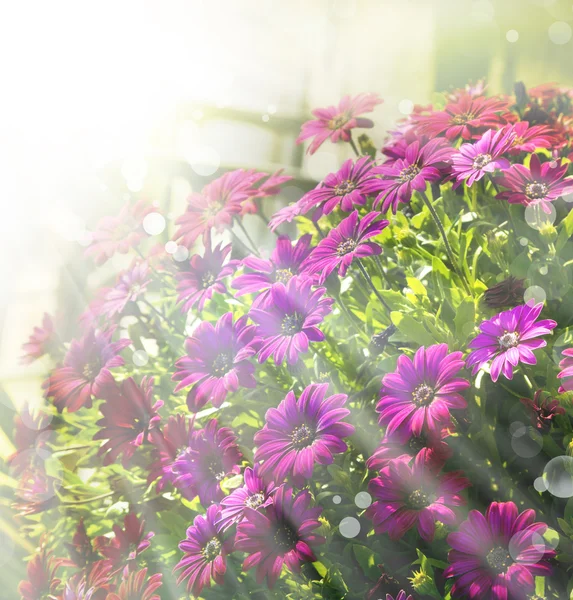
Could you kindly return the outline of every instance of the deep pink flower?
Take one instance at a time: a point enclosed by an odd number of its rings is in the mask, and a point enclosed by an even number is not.
[[[377,449],[367,460],[366,465],[370,470],[379,471],[390,464],[391,460],[400,459],[410,462],[421,454],[427,466],[440,470],[448,459],[452,456],[452,450],[444,440],[450,433],[449,429],[444,428],[439,432],[421,432],[418,436],[405,429],[400,429],[391,434],[386,434]]]
[[[23,600],[37,600],[56,593],[61,581],[55,574],[64,561],[54,557],[52,551],[48,551],[43,546],[39,553],[34,555],[27,565],[27,580],[21,581],[18,587],[18,592]]]
[[[254,339],[255,327],[247,324],[247,316],[243,316],[233,323],[233,314],[229,312],[220,317],[215,326],[205,321],[199,324],[185,344],[187,355],[176,361],[176,370],[171,379],[178,382],[175,388],[175,392],[192,385],[187,397],[188,408],[193,412],[197,412],[210,400],[215,408],[220,406],[229,392],[235,392],[241,387],[253,388],[257,385],[253,375],[255,366],[248,360],[257,353],[257,345]]]
[[[283,565],[295,572],[300,572],[301,563],[317,561],[311,546],[324,543],[326,539],[313,533],[320,525],[318,518],[323,510],[319,507],[310,508],[311,496],[308,490],[299,491],[295,496],[292,488],[282,485],[275,493],[272,504],[263,510],[257,511],[250,508],[245,508],[245,519],[237,526],[236,549],[250,555],[244,560],[243,569],[247,570],[257,567],[256,580],[260,585],[266,577],[269,589],[273,587],[280,575]]]
[[[547,524],[534,521],[536,513],[532,510],[525,510],[519,516],[517,506],[512,502],[497,503],[493,501],[487,509],[485,517],[477,510],[470,511],[468,518],[461,524],[456,532],[449,534],[447,541],[452,548],[448,557],[450,565],[444,572],[445,577],[456,577],[452,590],[452,596],[458,598],[504,600],[511,598],[524,598],[535,591],[535,576],[544,577],[551,575],[552,568],[549,562],[555,555],[555,551],[538,541],[547,529]]]
[[[562,369],[558,375],[558,378],[565,379],[559,389],[559,393],[565,393],[573,390],[573,347],[565,350],[562,353],[565,358],[560,361],[559,366]]]
[[[411,466],[404,460],[395,460],[381,470],[378,476],[370,481],[368,488],[375,501],[368,507],[366,514],[373,522],[375,533],[388,533],[391,540],[401,539],[407,531],[416,526],[419,534],[425,541],[432,541],[435,533],[435,521],[439,521],[447,525],[454,525],[458,517],[452,508],[465,504],[460,492],[471,485],[460,470],[438,475],[433,465],[428,468],[423,455],[418,455]]]
[[[73,536],[71,543],[65,543],[72,562],[75,567],[82,569],[91,565],[99,560],[99,555],[95,552],[91,538],[87,534],[83,517],[81,516]]]
[[[145,235],[142,225],[144,216],[153,211],[153,207],[142,201],[138,201],[134,205],[124,204],[116,217],[105,216],[98,223],[91,243],[85,251],[86,256],[92,256],[97,265],[103,264],[116,253],[127,254],[131,248],[136,247]]]
[[[550,212],[549,204],[561,196],[573,191],[573,181],[571,177],[564,177],[567,171],[568,165],[556,163],[552,161],[541,164],[538,155],[532,154],[529,169],[520,164],[514,164],[498,179],[498,183],[508,189],[499,193],[497,198],[506,200],[510,203],[516,203],[526,205],[539,204],[546,213]]]
[[[383,177],[370,180],[365,186],[369,193],[377,193],[373,206],[376,209],[382,203],[382,211],[386,212],[390,207],[395,214],[400,203],[409,203],[414,191],[425,191],[427,182],[432,183],[438,181],[443,175],[442,171],[451,157],[454,150],[449,146],[445,140],[437,138],[431,140],[422,146],[419,140],[412,142],[406,149],[404,158],[380,165],[372,169],[372,173]]]
[[[319,207],[320,214],[329,214],[338,206],[343,212],[349,212],[358,206],[365,206],[367,199],[367,191],[364,184],[372,177],[372,169],[373,163],[370,157],[363,157],[354,161],[350,159],[344,162],[339,171],[329,174],[315,189],[310,191],[301,198],[300,202],[304,212],[308,212],[311,208]]]
[[[120,274],[114,287],[110,288],[104,296],[99,309],[99,315],[105,315],[111,319],[116,315],[122,313],[130,302],[136,302],[144,293],[151,280],[150,272],[147,262],[143,261],[134,264],[131,268]]]
[[[285,357],[290,365],[298,360],[299,354],[308,352],[309,342],[324,341],[324,334],[316,327],[332,309],[333,299],[323,297],[326,289],[322,287],[312,290],[313,282],[310,278],[292,277],[286,284],[276,283],[271,287],[269,301],[265,308],[252,308],[248,315],[258,324],[256,334],[262,340],[258,358],[260,363],[265,362],[272,354],[276,364],[282,364]]]
[[[45,461],[48,455],[45,450],[40,456],[41,458],[40,464],[28,466],[19,476],[18,485],[14,493],[15,499],[13,506],[14,512],[19,515],[32,515],[41,513],[50,510],[59,504],[59,498],[57,495],[57,488],[61,485],[61,481],[51,476],[46,472]]]
[[[122,579],[116,591],[108,594],[106,600],[161,600],[160,595],[154,593],[162,586],[162,574],[158,573],[147,577],[147,567],[138,571],[130,573],[128,576]]]
[[[115,523],[112,528],[114,535],[113,539],[105,536],[99,536],[94,539],[94,544],[95,548],[108,562],[114,572],[116,573],[123,569],[123,576],[126,577],[128,573],[136,568],[138,556],[151,546],[150,540],[155,535],[153,532],[145,533],[145,520],[139,519],[135,513],[131,512],[124,517],[124,529]]]
[[[457,153],[452,155],[452,170],[457,179],[456,186],[464,181],[469,188],[477,181],[483,178],[486,173],[492,173],[496,170],[507,170],[510,166],[509,160],[501,155],[507,153],[513,142],[515,135],[511,129],[504,128],[495,132],[491,129],[485,132],[481,138],[474,143],[462,144]]]
[[[293,176],[282,175],[282,169],[270,175],[266,173],[258,173],[254,170],[245,172],[251,175],[252,179],[249,199],[243,200],[241,214],[252,214],[257,212],[258,208],[256,202],[256,198],[267,198],[275,196],[279,193],[282,184],[293,179]],[[264,182],[260,181],[267,178]]]
[[[301,132],[296,141],[300,143],[310,138],[314,138],[307,149],[308,153],[313,154],[328,139],[335,143],[341,140],[348,142],[351,138],[351,129],[356,128],[368,128],[373,127],[373,121],[358,116],[364,113],[372,112],[377,105],[383,102],[376,94],[364,93],[353,97],[344,95],[338,106],[332,106],[325,108],[312,110],[312,115],[317,118],[306,122],[302,125]]]
[[[332,464],[334,454],[343,453],[348,449],[343,439],[353,434],[355,430],[353,426],[342,421],[351,413],[344,405],[348,397],[343,394],[336,394],[325,398],[329,384],[307,386],[297,400],[293,391],[289,392],[276,409],[269,408],[265,417],[265,426],[255,434],[254,441],[257,447],[254,458],[255,462],[263,461],[260,467],[261,476],[267,479],[273,479],[277,482],[281,482],[291,474],[299,488],[312,476],[315,463],[325,465]]]
[[[433,138],[443,133],[448,140],[454,140],[459,137],[468,140],[474,138],[487,129],[498,128],[506,122],[502,114],[509,110],[509,105],[507,101],[479,96],[473,96],[469,94],[462,94],[457,100],[447,105],[444,110],[427,114],[413,115],[412,120],[416,124],[418,133]]]
[[[270,298],[270,289],[275,282],[286,284],[292,277],[301,274],[301,265],[311,251],[310,245],[312,237],[309,233],[300,237],[294,246],[288,236],[279,236],[269,260],[265,260],[254,256],[249,256],[242,261],[242,265],[250,270],[234,279],[232,287],[238,290],[236,296],[260,292],[252,306],[264,305]]]
[[[227,496],[220,501],[221,511],[219,522],[224,530],[240,522],[244,519],[245,508],[249,508],[255,510],[260,510],[272,504],[272,496],[276,488],[273,481],[265,481],[260,475],[260,465],[255,465],[255,468],[247,467],[244,472],[244,485],[234,490]]]
[[[153,378],[143,377],[139,387],[131,377],[118,384],[114,383],[105,387],[102,393],[102,397],[105,401],[99,409],[104,417],[95,424],[100,427],[92,439],[107,440],[99,449],[98,456],[104,456],[102,464],[107,465],[115,463],[120,455],[123,455],[122,462],[123,466],[127,468],[130,461],[137,448],[146,441],[150,431],[159,425],[160,417],[157,411],[163,405],[163,401],[159,400],[153,404]]]
[[[292,203],[280,209],[273,215],[269,221],[269,228],[274,232],[281,224],[292,222],[297,216],[301,215],[303,206],[300,201]]]
[[[356,210],[346,218],[324,238],[310,254],[303,264],[303,269],[310,274],[319,274],[318,283],[323,284],[327,277],[337,268],[339,276],[344,277],[348,268],[355,258],[359,259],[379,254],[383,251],[379,244],[367,240],[380,234],[389,223],[387,220],[375,220],[382,214],[378,212],[371,212],[360,219]]]
[[[173,466],[176,477],[175,483],[178,488],[183,490],[191,497],[199,496],[200,502],[205,506],[222,499],[224,495],[220,485],[221,481],[230,475],[239,473],[242,455],[237,444],[237,439],[232,430],[226,427],[218,427],[217,419],[211,419],[206,425],[204,429],[190,431],[189,446],[178,456]]]
[[[546,346],[547,341],[534,338],[549,334],[558,325],[554,320],[548,320],[536,321],[543,308],[543,303],[535,304],[531,302],[500,313],[488,320],[483,321],[479,327],[481,333],[469,343],[469,348],[474,349],[468,357],[466,363],[467,367],[473,367],[472,374],[476,374],[479,370],[491,360],[490,372],[492,380],[496,383],[501,372],[507,379],[513,379],[513,367],[517,366],[520,361],[526,364],[536,364],[536,360],[533,350]]]
[[[53,351],[54,347],[60,344],[55,328],[54,320],[48,313],[44,313],[41,327],[35,326],[29,340],[22,347],[25,355],[20,359],[23,364],[29,364],[47,354],[49,354]]]
[[[206,237],[204,255],[194,254],[188,264],[176,275],[177,281],[178,301],[182,303],[182,311],[187,312],[196,305],[201,312],[207,300],[211,299],[214,293],[225,294],[227,290],[224,280],[233,273],[239,262],[238,260],[227,260],[232,249],[231,244],[224,247],[220,244],[212,248],[211,237]]]
[[[562,415],[566,413],[565,409],[560,405],[559,400],[547,396],[543,397],[543,390],[537,390],[534,395],[534,399],[526,398],[520,398],[521,402],[528,408],[532,425],[539,430],[545,433],[550,430],[553,418],[558,415]]]
[[[222,526],[219,522],[220,516],[220,507],[212,504],[207,510],[205,516],[197,515],[194,520],[193,525],[188,528],[186,534],[186,539],[179,544],[179,549],[185,553],[173,571],[181,571],[177,577],[177,585],[188,579],[185,590],[195,597],[199,597],[203,589],[211,587],[211,580],[220,585],[223,584],[226,570],[226,555],[232,551],[233,540],[224,534]]]
[[[56,369],[43,385],[46,390],[46,397],[53,397],[54,404],[60,413],[65,407],[70,412],[74,412],[83,406],[90,407],[93,399],[101,397],[103,386],[114,382],[110,369],[124,365],[124,359],[119,356],[119,352],[132,343],[127,339],[121,339],[116,342],[111,342],[112,330],[105,332],[91,330],[79,340],[73,340],[65,357],[63,366]]]
[[[530,127],[528,121],[520,121],[512,125],[512,131],[516,134],[508,154],[516,155],[521,152],[532,153],[539,148],[550,148],[555,145],[557,141],[555,132],[546,125],[535,125]]]
[[[417,435],[426,430],[433,433],[437,433],[450,422],[450,409],[464,409],[467,404],[464,398],[458,393],[470,387],[468,380],[456,376],[464,366],[461,352],[448,353],[447,344],[438,344],[426,348],[420,347],[412,360],[404,355],[399,356],[396,371],[385,375],[382,381],[382,396],[376,408],[380,414],[379,421],[381,425],[387,425],[387,435],[399,430],[405,430]]]

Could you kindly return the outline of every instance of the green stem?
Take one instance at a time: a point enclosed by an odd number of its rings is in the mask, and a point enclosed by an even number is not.
[[[356,322],[353,314],[350,310],[341,299],[340,295],[337,295],[335,298],[339,306],[349,322],[358,334],[362,336],[366,337],[364,333],[358,326]]]
[[[420,191],[419,193],[429,210],[432,217],[433,218],[442,238],[450,261],[455,272],[461,280],[465,290],[470,295],[472,295],[470,288],[465,278],[459,269],[451,247],[449,243],[443,226],[435,209],[424,191]]]
[[[64,505],[79,505],[86,504],[109,497],[115,494],[116,492],[112,491],[96,496],[92,497],[88,499],[75,501],[65,501],[61,503]]]
[[[256,244],[254,242],[240,219],[236,219],[236,221],[243,234],[252,248],[252,252],[258,256],[259,257],[260,257],[260,253],[258,252]]]
[[[363,276],[375,295],[385,308],[389,314],[393,311],[380,294],[374,285],[371,279],[366,270],[359,260],[356,260],[357,264]]]
[[[355,144],[355,143],[352,137],[352,134],[350,134],[350,136],[349,143],[354,152],[357,157],[359,157],[361,156],[359,151]]]

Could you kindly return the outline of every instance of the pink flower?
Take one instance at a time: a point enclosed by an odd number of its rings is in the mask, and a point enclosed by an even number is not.
[[[565,358],[560,361],[559,366],[562,369],[557,377],[564,380],[558,391],[562,393],[568,392],[573,390],[573,348],[563,350],[562,354]]]

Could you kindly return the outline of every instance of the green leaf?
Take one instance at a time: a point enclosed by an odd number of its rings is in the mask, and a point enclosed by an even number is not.
[[[379,576],[379,571],[376,565],[377,563],[374,552],[370,548],[357,544],[353,544],[352,548],[355,556],[365,575],[374,580]]]
[[[403,314],[398,312],[392,312],[391,317],[392,323],[397,327],[398,331],[404,335],[407,339],[420,345],[428,346],[436,343],[436,340],[427,331],[423,326],[420,321],[407,314]]]
[[[455,323],[455,331],[458,341],[463,342],[469,335],[468,329],[469,330],[468,324],[471,324],[472,331],[475,324],[475,303],[473,297],[466,297],[458,307],[456,313],[454,321]]]

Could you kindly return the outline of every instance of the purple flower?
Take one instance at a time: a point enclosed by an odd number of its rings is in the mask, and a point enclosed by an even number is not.
[[[364,113],[371,112],[383,101],[375,94],[363,93],[354,97],[344,96],[338,106],[332,106],[325,108],[312,110],[312,115],[317,118],[306,122],[302,125],[301,132],[296,141],[300,143],[310,138],[314,138],[307,149],[308,154],[314,154],[323,143],[328,139],[335,143],[341,140],[348,142],[351,138],[351,129],[356,128],[373,128],[373,121],[358,116]]]
[[[344,276],[353,260],[380,254],[383,249],[377,244],[367,240],[380,234],[389,223],[387,220],[374,221],[382,214],[378,212],[370,212],[360,220],[356,209],[351,215],[346,218],[323,239],[311,253],[304,263],[302,268],[309,274],[319,273],[319,283],[322,284],[331,273],[337,268],[340,276]]]
[[[273,232],[282,224],[291,222],[298,216],[302,214],[302,205],[299,200],[298,202],[292,203],[280,209],[273,215],[269,221],[269,227]]]
[[[456,577],[452,590],[452,596],[480,600],[484,598],[495,600],[506,600],[510,598],[523,598],[534,592],[536,576],[544,577],[552,574],[552,568],[549,562],[555,555],[555,551],[539,541],[547,528],[545,523],[534,522],[535,514],[534,510],[525,510],[519,516],[517,506],[512,502],[498,503],[493,501],[487,509],[485,517],[477,510],[470,511],[468,519],[461,523],[457,532],[449,534],[447,541],[452,548],[448,557],[450,565],[444,572],[445,577]]]
[[[311,546],[324,543],[325,539],[313,533],[320,525],[318,518],[323,510],[319,507],[310,508],[311,496],[307,489],[294,494],[292,488],[282,485],[276,492],[273,498],[273,504],[260,511],[256,511],[250,508],[245,508],[245,519],[237,526],[236,549],[250,554],[243,563],[243,569],[248,570],[257,566],[256,580],[260,584],[267,578],[269,588],[273,587],[280,575],[283,565],[295,572],[300,572],[301,562],[312,562],[317,561]]]
[[[205,516],[197,515],[194,520],[193,525],[188,528],[186,534],[186,539],[179,544],[179,549],[184,552],[183,558],[179,561],[174,570],[181,571],[177,576],[177,585],[188,579],[186,586],[187,594],[191,593],[195,597],[199,597],[203,589],[211,587],[211,580],[220,585],[223,584],[226,570],[226,555],[232,551],[233,539],[224,536],[222,527],[218,522],[220,515],[220,508],[216,505],[211,505],[207,510]]]
[[[111,318],[118,314],[123,312],[129,302],[135,302],[145,291],[148,285],[151,281],[147,262],[140,262],[135,264],[129,269],[119,275],[117,282],[114,287],[110,288],[104,295],[99,308],[99,314]]]
[[[543,390],[537,390],[534,395],[534,399],[526,398],[519,399],[529,410],[531,422],[534,427],[545,433],[550,431],[553,418],[558,415],[562,415],[566,413],[565,409],[561,406],[558,400],[547,396],[543,398]]]
[[[256,334],[261,340],[262,345],[259,351],[258,359],[260,363],[265,362],[272,354],[276,365],[282,364],[285,357],[290,365],[297,362],[299,354],[308,352],[309,342],[319,342],[325,339],[324,334],[316,327],[332,309],[333,298],[322,298],[326,290],[322,287],[312,290],[313,281],[308,278],[292,277],[286,285],[275,283],[271,288],[268,306],[264,308],[252,308],[248,315],[258,324]]]
[[[447,344],[438,344],[426,348],[420,347],[412,360],[404,355],[399,356],[396,371],[385,375],[382,381],[382,396],[376,408],[380,414],[379,421],[381,425],[387,425],[387,435],[399,430],[405,430],[419,436],[423,429],[433,433],[439,433],[444,425],[448,425],[450,421],[450,409],[464,409],[467,404],[464,398],[459,393],[470,386],[468,380],[456,376],[464,366],[461,352],[448,353]]]
[[[368,193],[378,193],[373,205],[375,209],[382,202],[382,211],[386,212],[390,207],[395,214],[400,203],[409,203],[414,191],[425,191],[427,182],[432,183],[438,181],[443,175],[442,170],[446,163],[451,157],[453,150],[444,139],[435,138],[422,146],[418,139],[407,146],[404,158],[399,158],[389,164],[385,163],[372,169],[373,174],[382,175],[382,179],[376,178],[369,181],[366,185]]]
[[[455,187],[464,181],[469,188],[474,182],[479,181],[487,173],[492,173],[496,170],[507,170],[510,166],[509,160],[502,157],[511,147],[516,134],[510,128],[504,128],[495,132],[490,129],[476,142],[472,144],[463,144],[457,153],[452,156],[453,165],[452,170],[457,179]]]
[[[525,290],[524,280],[510,276],[509,277],[487,289],[484,293],[484,303],[490,308],[514,307],[522,302]]]
[[[510,203],[516,203],[526,205],[540,204],[545,213],[551,212],[548,204],[565,194],[570,193],[573,189],[573,183],[570,178],[564,178],[568,168],[568,164],[559,164],[552,161],[541,164],[538,155],[532,154],[529,169],[519,164],[512,165],[498,180],[499,184],[509,189],[498,193],[497,198],[506,200]]]
[[[211,299],[213,293],[225,294],[227,290],[223,280],[234,272],[235,268],[240,262],[236,260],[227,260],[232,248],[230,244],[224,247],[220,244],[212,248],[210,236],[206,237],[204,256],[197,254],[191,257],[188,266],[176,275],[177,281],[178,301],[183,303],[182,310],[186,313],[196,305],[201,312],[207,300]]]
[[[115,592],[109,592],[106,597],[106,600],[161,600],[160,595],[154,593],[162,586],[162,573],[157,573],[147,577],[147,567],[136,572],[133,572],[123,578],[119,584]],[[91,598],[87,598],[83,600],[91,600]]]
[[[289,475],[293,476],[296,484],[300,487],[312,476],[315,463],[326,465],[333,463],[333,454],[346,452],[347,448],[343,438],[352,435],[355,430],[353,426],[341,421],[351,413],[344,405],[347,399],[345,394],[336,394],[325,398],[329,384],[319,384],[306,387],[298,400],[293,392],[289,392],[276,409],[272,407],[266,412],[264,428],[256,433],[254,439],[257,448],[254,458],[255,462],[264,461],[260,468],[261,476],[281,482]]]
[[[187,396],[187,405],[192,412],[197,412],[210,400],[215,407],[220,406],[229,392],[235,392],[240,387],[252,388],[257,385],[253,375],[254,367],[248,359],[257,353],[254,343],[255,326],[247,324],[247,317],[243,316],[233,323],[233,314],[229,312],[220,317],[215,326],[207,322],[202,322],[185,342],[186,356],[176,360],[176,370],[171,379],[179,382],[175,388],[175,392],[191,385],[192,387]]]
[[[59,342],[53,318],[48,313],[44,313],[41,327],[35,326],[28,342],[24,343],[22,347],[24,354],[20,362],[26,364],[30,364],[45,355],[50,353]]]
[[[395,597],[387,593],[386,596],[386,600],[414,600],[412,595],[408,595],[407,596],[405,591],[401,590]]]
[[[190,497],[198,495],[201,503],[206,506],[213,502],[221,500],[224,496],[220,485],[221,481],[231,474],[238,474],[240,470],[239,464],[242,459],[242,455],[237,444],[237,439],[232,430],[226,427],[218,427],[217,419],[211,419],[203,429],[190,431],[189,445],[178,457],[173,466],[173,470],[176,475],[175,485]]]
[[[457,519],[456,514],[452,508],[466,503],[459,493],[471,484],[459,471],[438,475],[433,467],[426,464],[423,455],[419,455],[411,467],[405,460],[395,460],[381,470],[379,476],[369,482],[368,489],[375,500],[366,511],[366,515],[373,521],[375,533],[388,533],[391,540],[400,539],[407,531],[416,526],[421,537],[427,541],[432,541],[435,533],[435,521],[439,521],[447,525],[453,525]]]
[[[111,342],[112,330],[105,332],[91,330],[79,340],[73,340],[65,357],[63,366],[56,369],[43,385],[46,390],[46,397],[53,397],[54,404],[60,413],[65,407],[70,412],[74,412],[83,406],[90,407],[94,398],[101,397],[102,387],[115,381],[109,369],[124,365],[124,359],[118,353],[132,342],[127,339],[121,339],[116,342]]]
[[[365,206],[367,199],[367,192],[364,185],[372,176],[372,160],[368,157],[363,157],[354,161],[350,159],[346,160],[338,172],[329,174],[319,186],[302,197],[300,201],[305,212],[318,205],[321,214],[330,214],[338,205],[343,212],[350,212],[357,206]]]
[[[509,154],[518,154],[521,152],[533,153],[537,148],[550,148],[558,143],[555,132],[545,125],[535,125],[530,127],[528,121],[521,121],[512,125],[512,130],[516,135],[513,141],[512,146],[509,151]]]
[[[559,366],[562,370],[560,372],[557,377],[561,379],[566,379],[562,384],[559,389],[559,393],[564,393],[573,390],[573,348],[563,350],[562,354],[565,358],[560,361]]]
[[[158,425],[160,418],[158,411],[164,402],[160,400],[153,404],[153,378],[143,377],[139,387],[131,377],[118,384],[114,383],[105,387],[102,396],[105,401],[100,408],[103,417],[95,424],[101,428],[92,439],[102,439],[107,441],[99,448],[98,456],[104,455],[103,464],[108,465],[116,462],[119,455],[123,454],[122,465],[127,467],[137,448],[145,442],[150,431]]]
[[[248,268],[249,272],[239,276],[232,282],[232,287],[238,290],[236,296],[261,292],[257,297],[253,306],[260,307],[268,302],[270,295],[270,289],[273,284],[279,282],[285,284],[294,276],[299,275],[301,271],[301,265],[310,253],[311,235],[307,234],[300,237],[294,246],[288,236],[279,236],[274,249],[269,260],[265,260],[254,256],[247,257],[242,262],[243,266]]]
[[[221,513],[218,523],[222,525],[223,531],[234,524],[239,523],[244,519],[245,508],[249,508],[255,510],[259,510],[272,504],[272,496],[276,488],[273,481],[267,482],[260,476],[260,465],[255,465],[254,469],[247,467],[244,473],[244,485],[240,488],[236,489],[220,501]]]
[[[491,360],[490,372],[492,380],[496,383],[501,372],[508,380],[513,378],[513,367],[517,366],[520,361],[526,364],[536,364],[536,359],[532,351],[547,345],[545,340],[533,339],[550,333],[558,325],[554,320],[548,320],[536,321],[543,308],[543,304],[531,302],[500,313],[491,319],[483,321],[479,327],[481,333],[469,343],[469,348],[474,349],[468,357],[466,363],[468,367],[473,367],[472,374],[476,374],[479,370]]]

